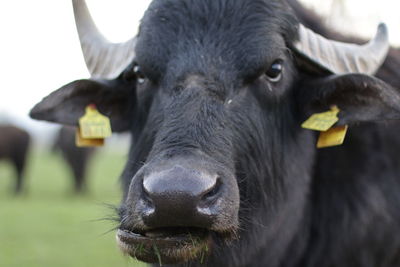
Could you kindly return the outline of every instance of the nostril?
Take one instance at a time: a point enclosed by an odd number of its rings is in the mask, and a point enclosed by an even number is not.
[[[216,198],[221,190],[222,184],[221,179],[218,177],[216,180],[216,182],[213,187],[210,188],[203,194],[202,198],[203,202],[205,200],[212,200]]]

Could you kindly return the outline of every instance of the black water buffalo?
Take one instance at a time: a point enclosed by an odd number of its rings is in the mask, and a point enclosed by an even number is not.
[[[28,132],[15,126],[9,125],[0,125],[0,159],[9,160],[13,165],[15,169],[16,173],[15,193],[21,193],[23,186],[24,171],[30,142],[30,136]]]
[[[86,105],[94,102],[103,113],[111,117],[113,131],[132,131],[132,143],[129,158],[122,176],[123,195],[117,237],[120,248],[126,253],[143,261],[178,266],[353,267],[400,266],[400,136],[400,122],[391,122],[400,118],[400,94],[397,90],[398,78],[386,80],[383,74],[390,72],[391,52],[385,62],[389,48],[386,27],[381,25],[375,38],[365,45],[336,42],[318,35],[299,20],[287,2],[278,0],[154,0],[142,19],[139,34],[125,43],[111,44],[102,37],[91,20],[84,2],[74,0],[74,11],[84,55],[93,79],[72,82],[49,95],[31,111],[31,117],[75,126]],[[315,132],[301,128],[302,122],[313,113],[329,110],[334,104],[340,109],[338,125],[349,125],[350,129],[344,145],[317,151]]]
[[[87,168],[90,160],[94,154],[94,148],[88,147],[77,147],[75,144],[75,127],[62,126],[58,132],[53,146],[53,150],[59,150],[68,166],[71,170],[74,182],[74,189],[76,193],[83,193],[87,188],[86,178]]]

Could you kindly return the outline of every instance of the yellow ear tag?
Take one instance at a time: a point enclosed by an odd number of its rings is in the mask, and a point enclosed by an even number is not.
[[[339,120],[337,116],[340,111],[338,107],[336,106],[332,106],[330,111],[319,113],[314,114],[307,120],[301,125],[303,129],[304,128],[312,130],[321,131],[326,131],[328,130]]]
[[[340,145],[343,144],[347,132],[348,126],[347,125],[343,126],[334,127],[326,131],[320,133],[319,138],[317,144],[317,148],[322,148]]]
[[[91,104],[86,107],[85,114],[79,120],[79,124],[81,136],[86,139],[92,139],[105,138],[110,137],[112,133],[109,118],[103,115],[97,110],[95,105]]]
[[[343,144],[347,131],[348,127],[346,124],[345,126],[331,127],[339,120],[337,116],[340,111],[337,106],[332,106],[330,111],[314,114],[306,121],[302,125],[303,128],[319,131],[321,132],[317,144],[317,148],[322,148],[334,146]]]
[[[104,138],[96,138],[98,139],[92,138],[93,139],[84,138],[82,137],[80,128],[77,128],[76,130],[76,134],[75,143],[77,147],[96,147],[103,146],[104,144]]]
[[[109,118],[101,114],[97,109],[95,105],[92,104],[87,106],[85,110],[85,114],[79,119],[79,126],[76,133],[76,146],[81,147],[100,146],[104,145],[104,138],[111,136],[112,133]]]

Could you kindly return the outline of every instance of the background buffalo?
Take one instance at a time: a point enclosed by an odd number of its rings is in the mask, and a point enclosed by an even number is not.
[[[17,194],[22,192],[24,179],[24,175],[30,142],[30,137],[29,133],[22,129],[15,126],[7,125],[0,125],[0,159],[7,160],[12,164],[15,169],[16,176],[15,187],[14,192]]]
[[[91,147],[77,147],[75,143],[75,135],[76,127],[71,127],[64,126],[59,129],[55,141],[53,145],[53,151],[59,151],[61,154],[70,170],[74,185],[74,189],[76,193],[81,193],[87,190],[87,169],[91,159],[94,155],[95,149]]]

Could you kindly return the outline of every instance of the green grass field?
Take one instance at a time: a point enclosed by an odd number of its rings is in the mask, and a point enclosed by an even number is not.
[[[16,197],[11,194],[11,187],[14,182],[14,174],[11,166],[5,162],[0,162],[0,267],[93,267],[146,266],[122,255],[115,244],[115,231],[109,231],[116,226],[115,222],[99,219],[112,216],[114,212],[104,204],[117,204],[120,200],[120,192],[118,178],[126,158],[122,153],[110,152],[101,152],[96,155],[89,169],[89,193],[84,196],[77,196],[72,193],[72,180],[69,176],[69,171],[59,155],[32,151],[27,171],[25,188],[26,192],[21,196]]]

